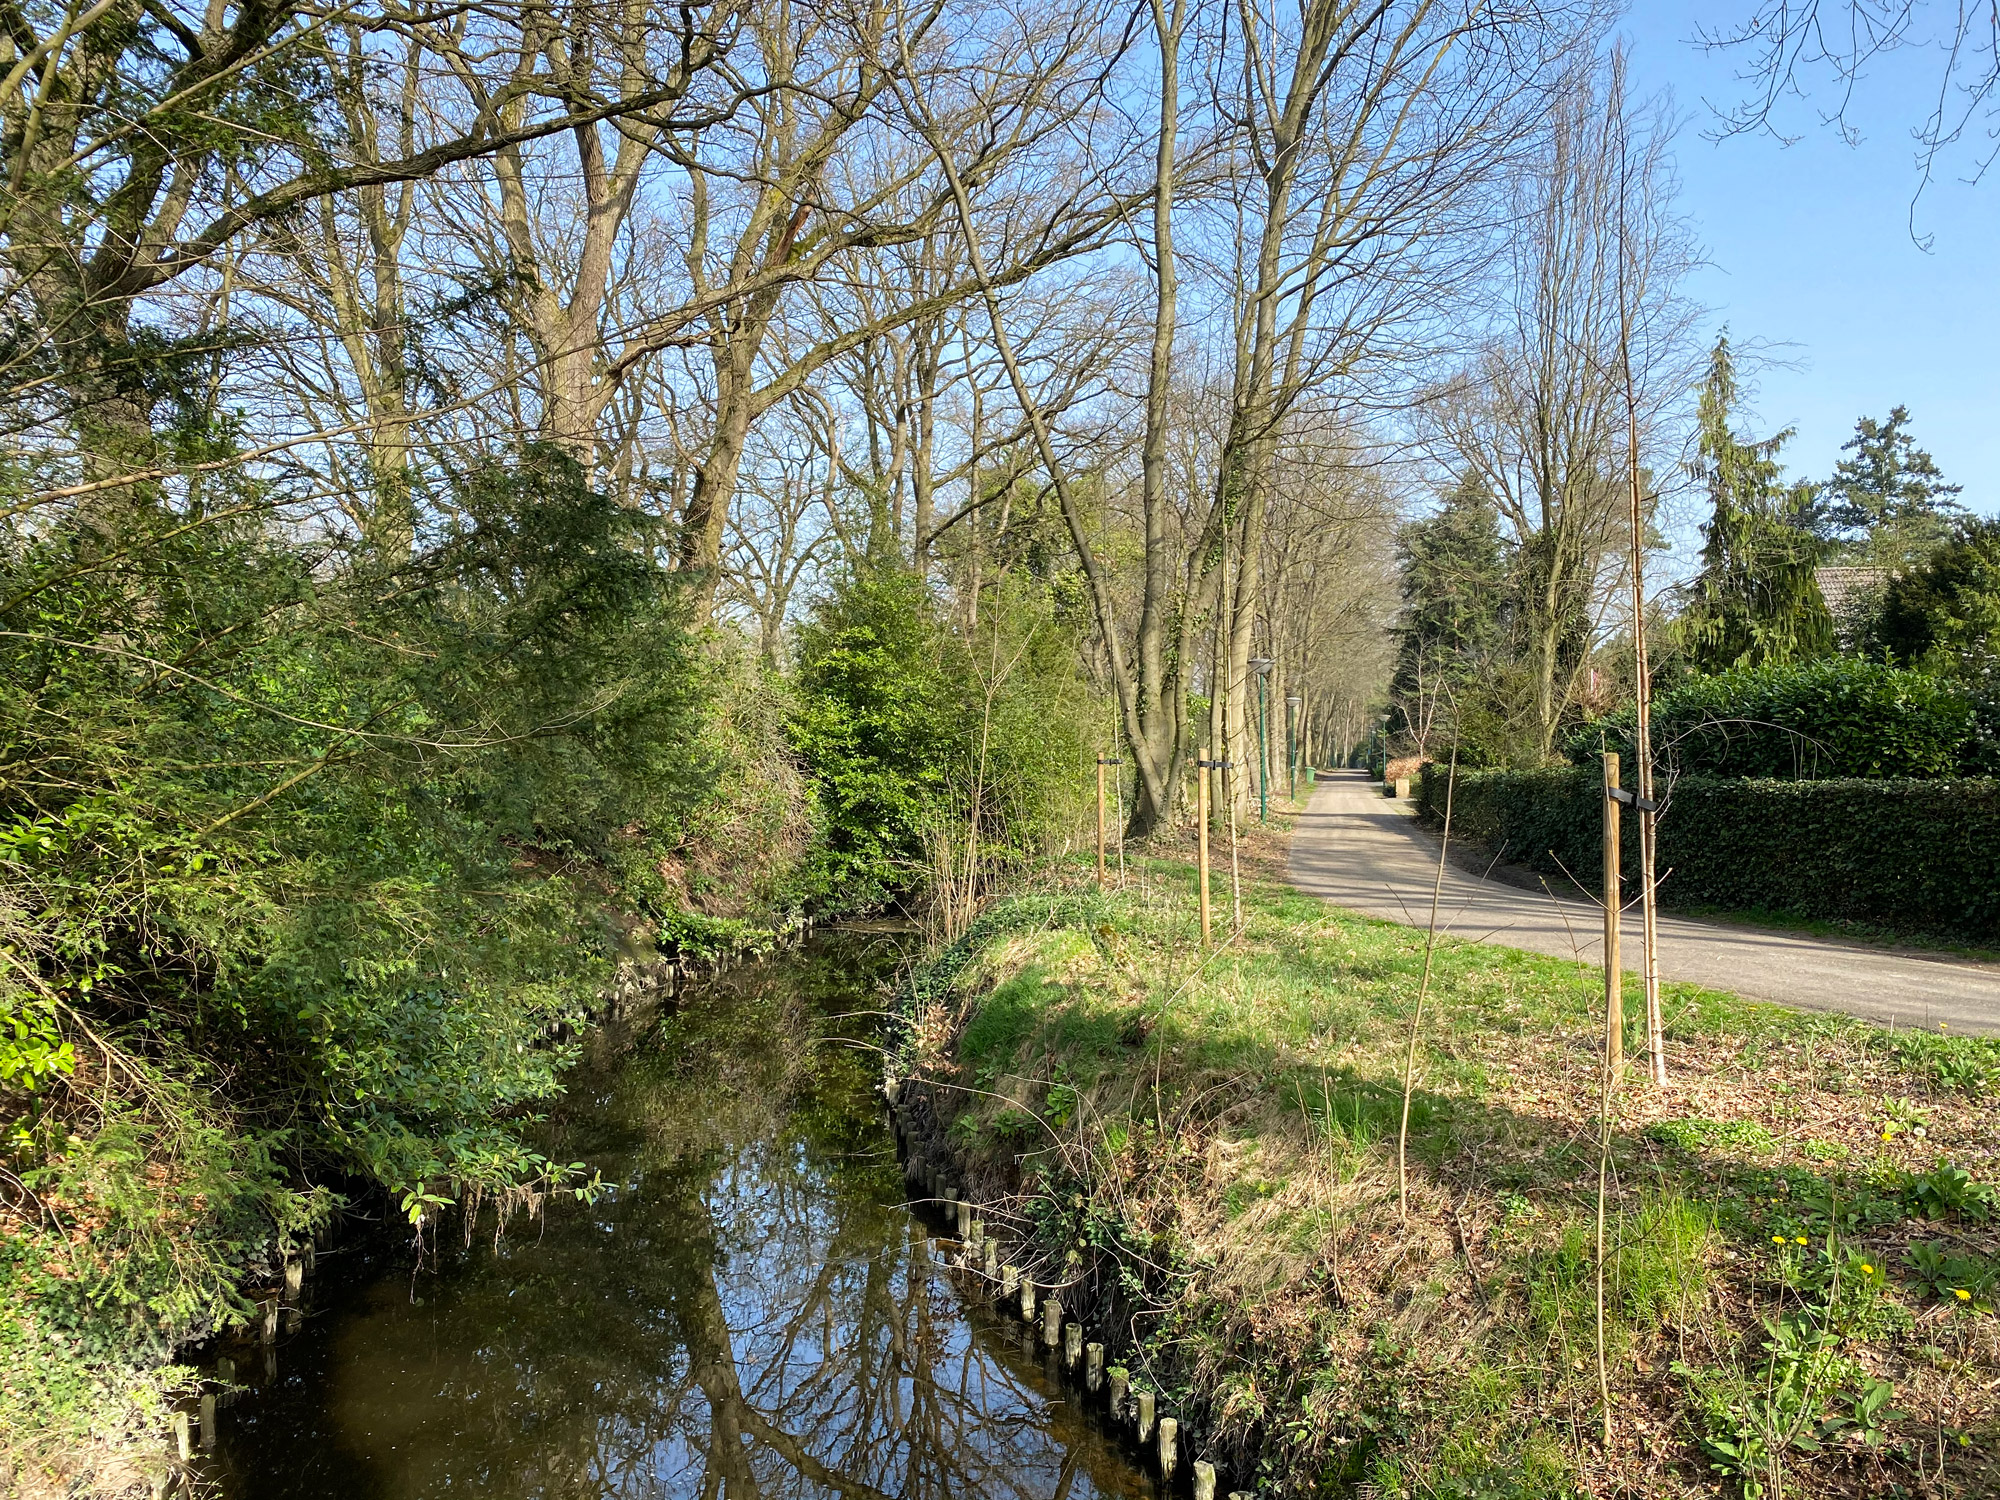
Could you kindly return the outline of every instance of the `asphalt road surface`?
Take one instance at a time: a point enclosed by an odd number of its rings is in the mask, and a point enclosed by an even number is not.
[[[2000,1034],[2000,965],[1665,915],[1660,918],[1660,963],[1663,980],[1688,982],[1792,1006],[1839,1011],[1881,1022],[1969,1033]],[[1292,883],[1349,910],[1417,926],[1426,925],[1438,863],[1438,840],[1417,824],[1411,802],[1388,799],[1358,771],[1341,771],[1322,778],[1296,827],[1289,856]],[[1456,938],[1494,943],[1591,963],[1602,963],[1602,917],[1596,904],[1479,877],[1448,865],[1439,908],[1440,930]],[[1620,952],[1627,968],[1637,968],[1641,924],[1636,910],[1626,910]]]

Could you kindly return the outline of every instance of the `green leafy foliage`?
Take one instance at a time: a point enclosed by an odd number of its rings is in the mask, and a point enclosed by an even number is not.
[[[92,528],[11,530],[0,543],[0,743],[0,1098],[11,1126],[7,1166],[28,1196],[4,1246],[6,1287],[34,1308],[23,1352],[60,1336],[86,1364],[149,1354],[246,1314],[240,1288],[322,1227],[344,1193],[381,1192],[421,1226],[447,1205],[549,1186],[570,1171],[524,1145],[520,1124],[559,1089],[574,1030],[612,971],[611,909],[676,847],[720,768],[704,740],[710,672],[701,660],[647,520],[591,490],[569,459],[532,447],[465,479],[407,562],[333,561],[266,517],[253,488],[206,520],[136,506],[113,549]]]
[[[1946,483],[1931,454],[1917,447],[1909,431],[1909,408],[1897,405],[1884,422],[1865,416],[1857,421],[1855,435],[1844,444],[1832,478],[1819,488],[1810,512],[1810,526],[1821,538],[1840,545],[1842,559],[1885,566],[1907,565],[1943,540],[1955,514],[1964,513],[1954,498],[1963,487]]]
[[[1967,1171],[1941,1159],[1931,1170],[1911,1177],[1905,1189],[1913,1210],[1928,1219],[1957,1218],[1983,1224],[2000,1210],[2000,1196],[1991,1185],[1976,1182]]]
[[[1674,873],[1662,896],[1678,906],[1769,913],[1847,923],[1889,933],[1990,944],[2000,941],[2000,779],[1788,781],[1689,777],[1672,782],[1658,825],[1658,864]],[[1455,792],[1454,835],[1478,841],[1504,856],[1566,882],[1565,871],[1592,870],[1601,854],[1600,774],[1584,769],[1460,772]],[[1426,816],[1441,819],[1445,778],[1431,773],[1420,790]],[[1983,1053],[1954,1061],[1955,1075],[1976,1086],[1993,1063]],[[1627,819],[1627,869],[1637,866],[1636,819]]]
[[[53,1003],[17,991],[8,1007],[0,1012],[0,1084],[31,1090],[51,1076],[73,1072],[75,1062],[74,1045],[60,1034]]]
[[[817,790],[825,833],[810,879],[816,897],[838,907],[873,907],[934,877],[939,847],[956,852],[969,838],[983,867],[1004,869],[1045,852],[1080,825],[1091,747],[1085,740],[1086,709],[1073,638],[1057,616],[1049,589],[1026,579],[1003,580],[983,602],[980,626],[969,631],[949,620],[919,575],[891,566],[858,568],[824,599],[800,633],[798,703],[788,733]]]
[[[1676,1361],[1675,1370],[1689,1385],[1702,1420],[1696,1438],[1712,1472],[1734,1483],[1745,1500],[1784,1493],[1787,1463],[1796,1455],[1816,1455],[1835,1443],[1863,1449],[1882,1446],[1890,1425],[1905,1415],[1891,1407],[1894,1384],[1868,1374],[1842,1352],[1843,1335],[1814,1308],[1791,1317],[1764,1319],[1759,1364],[1748,1372],[1706,1371]]]
[[[945,627],[921,578],[898,568],[860,570],[819,606],[800,636],[799,707],[791,721],[791,740],[812,772],[829,830],[819,878],[822,889],[861,906],[879,902],[910,882],[921,856],[922,829],[944,796],[951,764],[961,746],[954,743],[951,687],[944,672]]]
[[[1504,644],[1501,614],[1508,574],[1493,499],[1476,480],[1467,479],[1445,495],[1437,514],[1404,525],[1396,541],[1403,611],[1397,625],[1397,656],[1391,683],[1389,732],[1414,748],[1458,738],[1461,763],[1477,764],[1497,753],[1488,719],[1492,715],[1476,685],[1494,667]]]
[[[1994,1311],[1994,1293],[2000,1286],[2000,1262],[1947,1243],[1918,1241],[1909,1246],[1904,1260],[1921,1287],[1943,1305],[1963,1312],[1989,1314]]]
[[[1875,630],[1883,648],[1897,661],[1920,666],[1955,680],[1989,701],[2000,694],[2000,520],[1969,518],[1960,522],[1953,535],[1912,567],[1890,579]]]
[[[1662,775],[1790,779],[1943,777],[1992,774],[2000,765],[1992,753],[1999,727],[1961,687],[1929,673],[1854,658],[1832,657],[1810,662],[1745,668],[1683,681],[1654,700],[1651,736]],[[1629,707],[1619,714],[1583,726],[1568,740],[1571,760],[1593,766],[1601,748],[1634,755],[1635,713]]]
[[[1680,1118],[1657,1122],[1646,1130],[1647,1137],[1676,1146],[1686,1152],[1712,1151],[1758,1155],[1774,1150],[1775,1142],[1768,1129],[1754,1122],[1720,1122],[1697,1118]]]
[[[1989,1039],[1917,1032],[1898,1038],[1897,1049],[1907,1063],[1929,1074],[1937,1086],[1949,1092],[1965,1094],[1976,1098],[2000,1092],[2000,1050]]]

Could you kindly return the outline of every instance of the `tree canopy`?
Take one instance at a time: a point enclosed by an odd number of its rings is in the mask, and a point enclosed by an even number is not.
[[[1864,416],[1857,421],[1855,435],[1844,444],[1832,478],[1819,486],[1808,514],[1809,525],[1822,539],[1837,545],[1836,555],[1843,561],[1895,568],[1916,561],[1951,536],[1951,521],[1963,511],[1955,499],[1963,487],[1946,482],[1929,452],[1917,447],[1909,431],[1909,408],[1898,404],[1883,422]]]

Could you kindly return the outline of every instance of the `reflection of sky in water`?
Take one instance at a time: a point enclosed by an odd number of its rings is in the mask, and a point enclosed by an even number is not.
[[[902,1180],[858,1063],[713,1066],[693,1047],[663,1071],[642,1055],[593,1106],[573,1111],[557,1154],[590,1159],[616,1187],[593,1205],[553,1207],[542,1226],[518,1223],[497,1251],[487,1238],[413,1279],[406,1264],[358,1271],[278,1353],[278,1377],[224,1411],[213,1471],[228,1497],[650,1497],[1043,1500],[1150,1494],[1151,1488],[1067,1402],[1016,1329],[983,1315],[976,1334],[957,1295],[926,1256],[919,1226],[895,1204]]]

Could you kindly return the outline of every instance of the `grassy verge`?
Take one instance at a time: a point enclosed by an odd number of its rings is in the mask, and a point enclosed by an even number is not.
[[[1599,1113],[1595,972],[1497,946],[1440,944],[1409,1109],[1409,1200],[1399,1205],[1396,1160],[1403,1059],[1423,961],[1423,933],[1347,915],[1275,884],[1247,882],[1241,934],[1203,951],[1185,863],[1130,860],[1127,890],[1043,892],[998,908],[913,980],[912,1070],[946,1100],[944,1128],[983,1197],[1011,1192],[1049,1259],[1097,1298],[1102,1323],[1133,1330],[1128,1358],[1181,1409],[1229,1488],[1319,1494],[1366,1482],[1380,1496],[2000,1494],[2000,1359],[1993,1097],[2000,1084],[2000,1043],[1885,1030],[1840,1018],[1789,1012],[1686,986],[1668,986],[1674,1084],[1664,1095],[1631,1077],[1612,1111],[1602,1265],[1609,1443],[1597,1364]]]

